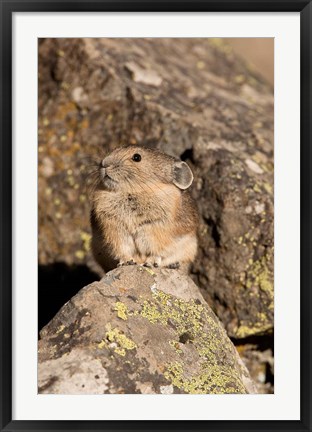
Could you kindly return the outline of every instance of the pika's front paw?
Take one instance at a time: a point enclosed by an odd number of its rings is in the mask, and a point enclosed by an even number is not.
[[[132,259],[125,261],[120,261],[117,265],[117,267],[119,267],[131,265],[136,265],[137,263]]]
[[[161,258],[159,257],[155,257],[157,258],[147,260],[147,261],[143,263],[143,266],[151,268],[154,267],[156,268],[161,266]]]
[[[170,264],[167,266],[167,268],[172,269],[179,269],[180,267],[180,263],[178,262]]]

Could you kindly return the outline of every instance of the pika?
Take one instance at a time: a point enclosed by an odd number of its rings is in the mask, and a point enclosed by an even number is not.
[[[154,149],[131,145],[126,147],[117,148],[100,162],[97,172],[97,180],[91,198],[91,210],[92,244],[93,256],[106,272],[118,265],[135,264],[158,267],[179,268],[186,273],[197,252],[197,235],[198,215],[195,203],[187,190],[193,181],[193,173],[185,162]]]

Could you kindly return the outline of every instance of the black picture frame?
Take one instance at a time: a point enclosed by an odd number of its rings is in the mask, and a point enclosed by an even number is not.
[[[76,430],[81,431],[116,430],[120,431],[141,430],[163,430],[176,429],[181,431],[189,430],[230,431],[284,431],[288,430],[305,431],[312,431],[311,412],[311,322],[310,316],[311,306],[311,252],[311,115],[312,46],[311,39],[312,7],[311,0],[212,0],[195,1],[185,0],[175,1],[171,0],[145,1],[94,0],[89,2],[81,0],[67,1],[22,0],[18,1],[0,0],[1,24],[1,91],[0,95],[1,105],[0,127],[1,133],[0,158],[1,168],[1,215],[0,236],[1,240],[0,259],[0,274],[1,282],[0,299],[1,315],[0,329],[1,345],[0,400],[1,408],[0,421],[1,431],[35,430],[54,431]],[[12,420],[12,233],[12,56],[12,13],[17,12],[93,12],[95,11],[134,12],[292,12],[300,12],[301,54],[301,158],[300,167],[301,189],[300,193],[301,203],[301,250],[301,295],[300,299],[301,311],[301,373],[300,377],[301,391],[301,417],[299,421],[16,421]]]

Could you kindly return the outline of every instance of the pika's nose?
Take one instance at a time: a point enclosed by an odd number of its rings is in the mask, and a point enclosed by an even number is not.
[[[120,167],[120,164],[118,163],[114,163],[116,162],[111,160],[111,159],[106,158],[102,160],[100,164],[100,168],[104,168],[105,169],[110,167],[116,169]]]
[[[100,168],[107,168],[108,166],[108,164],[106,160],[104,158],[100,163]]]

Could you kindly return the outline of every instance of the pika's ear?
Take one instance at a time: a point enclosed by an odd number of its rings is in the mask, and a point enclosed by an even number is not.
[[[175,162],[173,170],[173,183],[180,189],[184,190],[186,189],[192,184],[193,180],[193,174],[191,170],[188,165],[184,162],[182,161],[177,161],[179,162]]]

